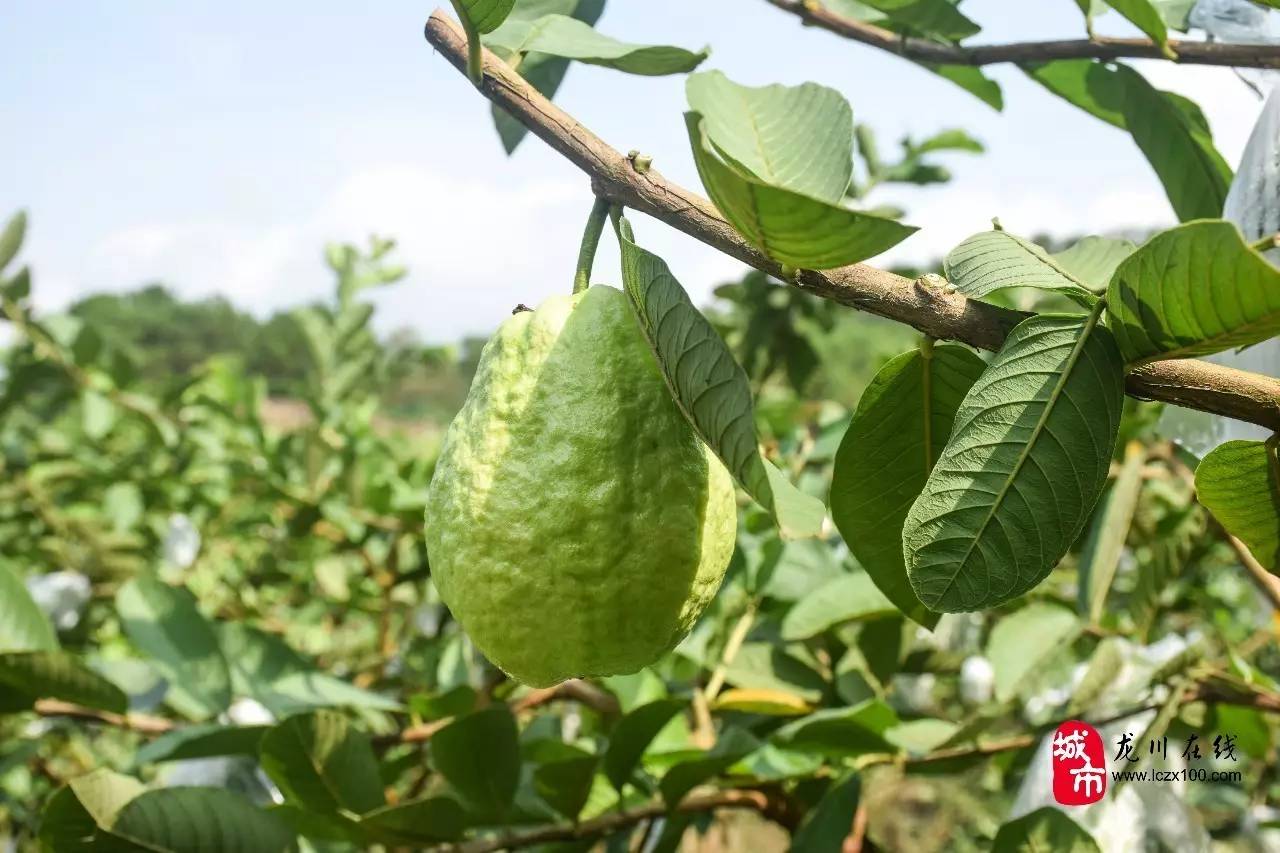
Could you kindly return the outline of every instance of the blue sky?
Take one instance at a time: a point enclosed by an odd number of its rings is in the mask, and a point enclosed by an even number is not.
[[[532,304],[569,287],[582,222],[591,204],[587,179],[531,137],[512,159],[503,155],[482,99],[421,38],[429,6],[393,0],[372,3],[131,0],[127,3],[9,1],[0,46],[9,73],[0,98],[0,160],[9,166],[0,194],[0,212],[26,207],[32,222],[25,258],[34,267],[37,302],[50,311],[85,293],[160,280],[189,296],[219,293],[258,313],[327,295],[332,285],[319,257],[326,240],[360,240],[373,231],[398,239],[410,278],[379,295],[382,328],[410,326],[434,342],[492,329],[517,301]],[[1058,101],[1009,67],[991,71],[1005,88],[1006,110],[999,114],[952,85],[892,56],[807,28],[760,0],[611,0],[598,28],[626,39],[713,48],[707,64],[746,84],[821,82],[843,91],[859,120],[873,124],[886,147],[905,134],[920,136],[953,126],[967,129],[988,144],[986,155],[947,158],[957,180],[942,188],[881,190],[871,201],[900,204],[922,231],[881,260],[931,259],[998,216],[1011,231],[1071,233],[1171,224],[1173,215],[1152,172],[1127,136]],[[575,66],[556,100],[618,149],[651,152],[656,167],[675,180],[698,187],[682,123],[683,78],[636,78],[603,68]],[[1236,162],[1261,103],[1226,70],[1139,64],[1156,84],[1200,100],[1227,159]],[[979,41],[1075,36],[1082,28],[1073,0],[966,0],[965,10],[987,28]],[[635,223],[642,243],[663,255],[698,299],[740,270],[735,262],[642,216]],[[616,282],[616,252],[606,236],[595,279]],[[1127,33],[1113,14],[1099,22],[1102,32]]]

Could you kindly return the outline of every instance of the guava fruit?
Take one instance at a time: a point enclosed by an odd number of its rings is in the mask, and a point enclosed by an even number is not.
[[[569,678],[633,672],[655,661],[684,637],[715,594],[732,554],[736,530],[735,494],[730,474],[694,433],[671,398],[625,296],[618,289],[597,285],[573,295],[549,297],[536,311],[521,311],[505,321],[483,350],[469,396],[447,432],[426,501],[427,543],[432,576],[444,601],[480,650],[508,675],[533,686],[548,686]]]

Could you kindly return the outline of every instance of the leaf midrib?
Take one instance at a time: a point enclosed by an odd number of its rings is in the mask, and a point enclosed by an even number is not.
[[[952,588],[999,509],[1017,477],[1029,458],[1032,450],[1043,433],[1087,342],[1098,322],[1105,302],[1100,300],[1086,322],[1049,397],[1028,441],[993,502],[987,515],[972,537],[962,559],[957,563],[955,571],[935,601],[941,600]]]

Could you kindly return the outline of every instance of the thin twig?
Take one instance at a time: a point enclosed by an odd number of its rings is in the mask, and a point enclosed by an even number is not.
[[[1148,39],[1095,37],[1090,39],[1060,40],[965,46],[941,43],[921,38],[906,37],[887,29],[841,15],[819,4],[802,0],[767,0],[770,4],[799,18],[807,25],[814,26],[855,41],[922,63],[976,66],[1006,63],[1037,63],[1067,59],[1115,60],[1124,58],[1167,59],[1175,63],[1254,68],[1280,68],[1280,47],[1268,44],[1247,44],[1169,39],[1168,45],[1173,55],[1168,56],[1160,45]]]
[[[763,272],[782,278],[781,266],[741,238],[706,199],[663,178],[655,168],[640,173],[632,162],[539,93],[497,56],[487,50],[482,53],[485,75],[479,91],[590,176],[595,194],[647,214]],[[786,281],[803,291],[906,324],[936,338],[960,341],[981,349],[998,350],[1010,330],[1028,315],[945,292],[867,265],[857,264],[822,272],[803,270]],[[1137,398],[1159,400],[1254,423],[1280,432],[1280,380],[1197,360],[1158,361],[1135,370],[1127,378],[1127,392]],[[426,23],[425,37],[457,70],[465,71],[467,55],[466,38],[458,24],[437,10]]]

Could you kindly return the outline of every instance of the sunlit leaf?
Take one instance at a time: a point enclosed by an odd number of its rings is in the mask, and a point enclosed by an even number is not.
[[[1230,533],[1246,544],[1260,564],[1272,572],[1280,574],[1280,466],[1275,447],[1263,442],[1235,440],[1227,442],[1207,454],[1196,469],[1195,480],[1198,499]]]
[[[1049,807],[1044,807],[1025,816],[1008,822],[1001,827],[993,842],[992,853],[1041,853],[1045,851],[1060,851],[1064,853],[1098,853],[1099,847],[1090,834],[1062,811]]]
[[[127,710],[128,698],[119,688],[83,664],[71,653],[60,651],[34,651],[26,652],[0,653],[0,687],[14,695],[20,695],[32,701],[44,698],[56,699],[91,708],[121,713]]]
[[[604,771],[611,783],[620,790],[630,781],[644,753],[657,735],[686,705],[685,701],[678,699],[662,699],[638,707],[621,718],[610,733],[609,740],[603,759]]]
[[[292,717],[276,725],[262,737],[260,748],[262,768],[285,795],[286,800],[323,815],[346,811],[361,815],[386,805],[376,759],[368,737],[341,714],[333,711],[318,711]]]
[[[1081,555],[1079,572],[1081,577],[1080,596],[1082,608],[1090,620],[1096,623],[1100,620],[1130,529],[1141,491],[1143,466],[1146,458],[1146,450],[1140,442],[1132,441],[1126,448],[1124,462],[1110,490],[1095,515],[1094,526]]]
[[[944,260],[944,271],[947,278],[958,290],[971,298],[981,299],[1006,289],[1025,287],[1059,292],[1087,305],[1092,299],[1087,283],[1078,279],[1062,264],[1038,245],[1004,231],[994,230],[970,236],[951,251]]]
[[[997,700],[1004,702],[1014,697],[1026,684],[1027,677],[1035,672],[1045,659],[1074,637],[1079,627],[1078,619],[1071,611],[1061,606],[1039,602],[1033,602],[999,621],[993,629],[986,648],[986,655],[995,672],[995,692]]]
[[[48,618],[32,598],[22,580],[6,565],[0,562],[0,651],[12,652],[23,651],[56,651],[59,647],[58,638]]]
[[[773,716],[797,716],[806,714],[813,710],[812,706],[801,697],[784,690],[764,688],[745,689],[737,688],[723,691],[716,698],[711,706],[714,711],[735,711]]]
[[[789,610],[782,624],[782,638],[789,641],[808,639],[838,625],[857,620],[871,619],[896,614],[898,609],[875,584],[867,573],[860,572],[841,576],[812,592]]]
[[[566,15],[550,14],[535,21],[504,27],[486,41],[515,54],[539,53],[606,67],[638,75],[659,76],[693,71],[707,56],[708,51],[693,52],[678,47],[639,45],[621,42],[600,33],[587,23]]]
[[[1118,265],[1136,250],[1137,246],[1129,240],[1094,236],[1086,236],[1068,248],[1049,257],[1069,276],[1094,291],[1105,291]]]

